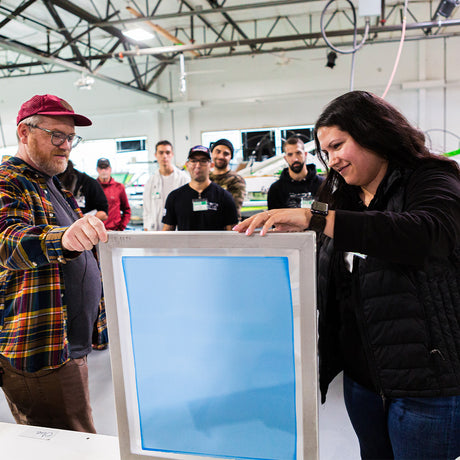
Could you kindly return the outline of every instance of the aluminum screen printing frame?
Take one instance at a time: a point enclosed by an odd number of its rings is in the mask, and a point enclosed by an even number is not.
[[[231,232],[110,232],[108,242],[99,245],[108,321],[110,348],[121,456],[122,460],[153,459],[246,459],[307,460],[318,459],[317,366],[315,236],[314,232],[246,236]]]

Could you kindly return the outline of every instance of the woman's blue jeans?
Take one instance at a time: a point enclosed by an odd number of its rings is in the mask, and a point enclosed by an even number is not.
[[[385,413],[382,399],[379,395],[358,384],[344,375],[344,398],[348,414],[359,441],[362,459],[429,460],[453,460],[460,456],[460,396],[447,397],[407,398],[391,398],[386,401],[387,409]]]

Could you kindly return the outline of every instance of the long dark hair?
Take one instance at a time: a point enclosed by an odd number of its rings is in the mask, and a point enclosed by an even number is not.
[[[328,104],[318,119],[315,125],[314,136],[318,156],[328,172],[320,194],[320,200],[328,200],[331,204],[336,203],[340,193],[350,191],[350,187],[336,171],[328,168],[328,155],[321,150],[317,135],[318,128],[336,126],[341,130],[346,132],[361,146],[388,160],[389,164],[393,167],[415,168],[423,162],[430,161],[443,164],[454,172],[460,179],[460,169],[457,163],[441,156],[431,153],[425,144],[425,135],[411,124],[395,107],[376,95],[363,91],[352,91],[338,97]],[[334,193],[336,199],[331,199]]]

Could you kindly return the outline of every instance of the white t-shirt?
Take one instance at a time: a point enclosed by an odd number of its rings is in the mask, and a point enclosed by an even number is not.
[[[143,218],[144,228],[148,230],[159,231],[163,228],[162,220],[165,203],[168,195],[171,191],[189,182],[190,178],[187,173],[174,167],[173,173],[168,176],[162,176],[158,170],[151,176],[145,185],[143,197]]]
[[[166,207],[165,206],[166,199],[170,192],[176,188],[178,187],[175,184],[174,175],[172,172],[171,174],[167,176],[161,175],[162,188],[162,192],[163,192],[161,197],[162,201],[162,208]]]

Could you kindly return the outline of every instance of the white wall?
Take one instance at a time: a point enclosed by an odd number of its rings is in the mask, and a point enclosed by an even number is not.
[[[79,129],[79,133],[87,139],[113,138],[146,135],[152,156],[154,143],[166,137],[175,145],[176,161],[182,164],[190,147],[201,142],[201,131],[309,124],[313,123],[325,105],[334,97],[349,90],[351,59],[350,55],[338,55],[335,69],[325,68],[327,49],[299,51],[285,54],[293,59],[286,65],[278,65],[280,57],[270,54],[219,59],[186,60],[188,90],[185,99],[178,94],[178,65],[170,66],[162,75],[153,91],[168,96],[173,93],[174,102],[168,105],[152,98],[96,80],[91,91],[78,90],[73,84],[79,75],[69,72],[51,75],[0,79],[0,113],[6,145],[15,145],[15,118],[20,104],[35,94],[54,93],[69,101],[77,111],[90,117],[94,123],[93,127]],[[448,130],[460,137],[460,61],[458,57],[460,37],[406,42],[396,76],[387,99],[401,109],[406,116],[423,130],[433,129]],[[356,54],[354,89],[363,89],[382,94],[391,73],[398,46],[397,42],[377,45],[366,45]],[[434,131],[430,135],[435,149],[449,151],[459,148],[459,141],[455,136]]]

